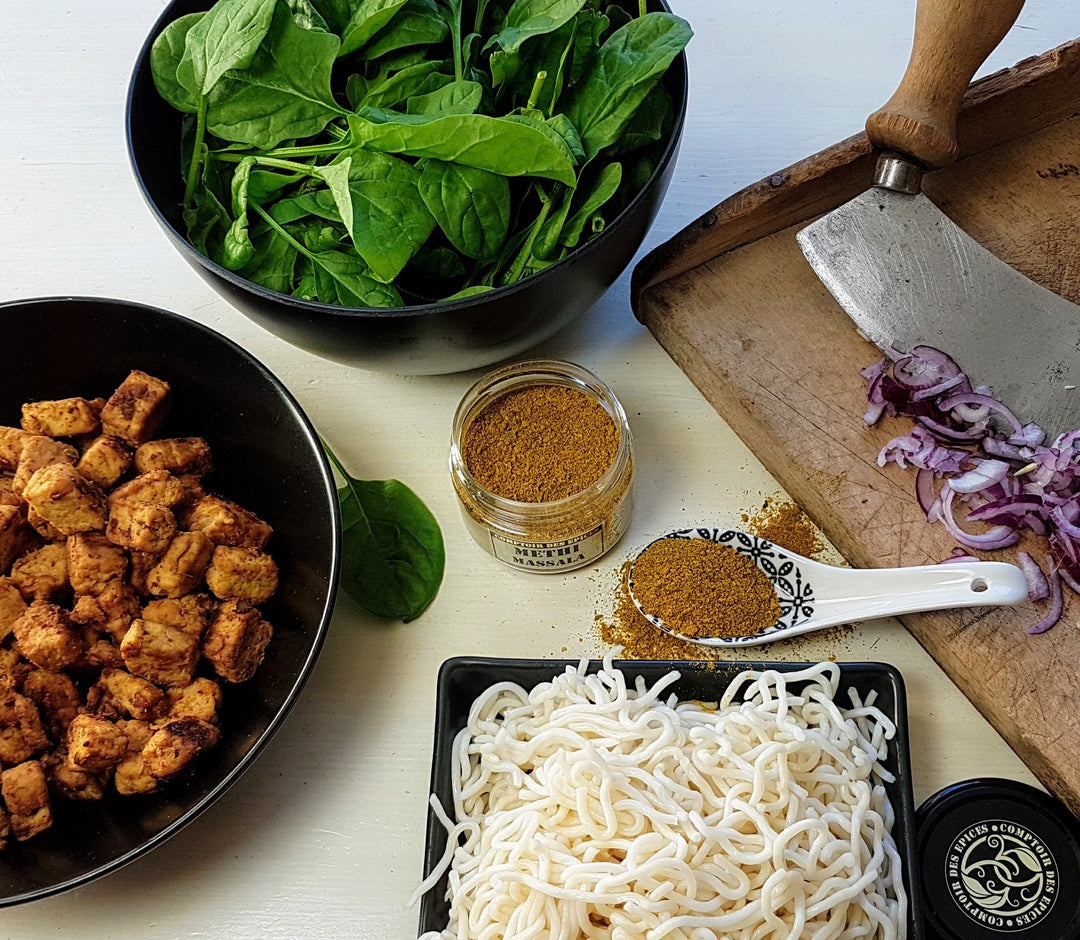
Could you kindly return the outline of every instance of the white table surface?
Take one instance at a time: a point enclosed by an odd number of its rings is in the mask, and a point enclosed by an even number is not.
[[[244,345],[277,374],[357,477],[402,479],[418,492],[440,519],[449,554],[442,592],[421,619],[409,625],[378,623],[342,596],[323,653],[298,706],[254,766],[224,798],[158,850],[105,878],[60,896],[0,911],[0,938],[253,938],[342,937],[393,940],[415,936],[417,910],[405,907],[421,873],[436,672],[445,659],[459,654],[553,657],[601,654],[593,618],[611,611],[616,569],[637,547],[672,527],[700,522],[733,525],[779,487],[630,312],[627,272],[584,318],[535,352],[580,362],[610,382],[629,414],[637,446],[637,511],[624,541],[590,569],[559,576],[526,575],[501,567],[469,540],[458,515],[446,468],[450,418],[461,395],[480,373],[420,378],[371,373],[320,360],[263,331],[222,300],[179,258],[140,199],[127,163],[122,110],[129,74],[144,37],[165,5],[161,0],[3,0],[0,47],[0,300],[69,294],[122,298],[164,307],[205,323]],[[886,4],[871,0],[670,0],[697,32],[688,51],[691,89],[687,130],[669,193],[642,252],[665,240],[730,194],[861,129],[864,116],[888,98],[907,60],[915,0]],[[916,801],[950,782],[982,774],[1034,780],[1023,765],[898,622],[867,623],[834,648],[810,638],[783,649],[784,658],[874,659],[899,666],[907,685]],[[1011,64],[1080,35],[1080,8],[1071,0],[1033,1],[981,74]]]

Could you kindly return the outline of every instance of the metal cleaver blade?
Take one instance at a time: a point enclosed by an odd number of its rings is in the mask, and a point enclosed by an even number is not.
[[[796,233],[797,241],[816,274],[856,324],[861,333],[881,349],[896,346],[906,350],[920,344],[938,347],[959,363],[975,385],[986,385],[1024,423],[1036,421],[1050,436],[1080,426],[1080,307],[1022,275],[975,241],[921,193],[911,194],[875,186]]]

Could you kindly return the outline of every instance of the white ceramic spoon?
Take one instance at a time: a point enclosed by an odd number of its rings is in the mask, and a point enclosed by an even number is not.
[[[638,610],[654,625],[674,636],[696,644],[713,647],[741,647],[758,645],[841,624],[919,611],[979,606],[1016,605],[1028,597],[1028,584],[1019,567],[1003,562],[955,562],[913,567],[869,569],[842,568],[816,562],[782,548],[762,538],[735,530],[696,528],[671,533],[663,538],[703,538],[732,548],[751,559],[774,585],[783,615],[771,628],[749,636],[729,637],[686,636],[675,632],[653,613],[645,609],[634,594],[634,573],[632,565],[628,577],[630,594]]]

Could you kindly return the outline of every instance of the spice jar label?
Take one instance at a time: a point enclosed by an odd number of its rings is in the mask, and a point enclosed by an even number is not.
[[[605,526],[601,525],[576,538],[556,541],[525,541],[512,539],[494,532],[490,533],[492,553],[497,559],[517,567],[529,569],[568,569],[586,564],[604,553]]]

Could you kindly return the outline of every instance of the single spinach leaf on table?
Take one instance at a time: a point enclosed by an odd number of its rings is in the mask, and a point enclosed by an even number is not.
[[[331,449],[323,441],[323,446],[338,477],[337,493],[341,511],[343,548],[342,587],[360,606],[377,616],[408,622],[419,617],[437,595],[445,571],[445,545],[437,520],[419,497],[404,484],[397,480],[363,481],[351,477]]]

